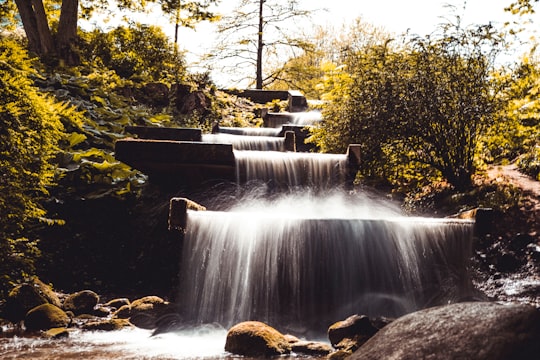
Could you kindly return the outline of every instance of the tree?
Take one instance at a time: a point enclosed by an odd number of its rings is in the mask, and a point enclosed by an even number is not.
[[[85,60],[99,67],[112,69],[120,76],[127,79],[133,76],[142,77],[150,81],[177,80],[176,75],[185,74],[185,65],[182,58],[160,27],[145,25],[136,23],[129,26],[120,26],[106,33],[97,30],[81,33],[81,54]]]
[[[524,15],[525,14],[530,14],[534,13],[534,6],[533,4],[538,2],[538,0],[518,0],[513,2],[505,9],[505,10],[510,12],[514,14]]]
[[[321,85],[327,69],[332,68],[332,64],[342,63],[344,54],[351,51],[360,51],[377,43],[382,43],[391,37],[384,29],[372,25],[361,18],[357,18],[350,24],[337,29],[333,26],[317,27],[306,36],[305,42],[310,44],[310,47],[304,48],[301,54],[290,59],[284,64],[272,70],[275,80],[268,88],[273,89],[280,89],[289,88],[301,90],[309,99],[321,99],[325,90]]]
[[[239,68],[248,67],[254,69],[254,76],[246,76],[249,80],[255,84],[255,88],[261,89],[274,81],[275,73],[267,73],[263,68],[272,64],[280,63],[285,59],[294,55],[301,50],[309,47],[309,43],[300,38],[293,35],[297,31],[291,27],[293,20],[309,17],[311,11],[298,9],[298,0],[241,0],[231,14],[224,16],[218,27],[219,38],[217,47],[212,54],[208,56],[209,60],[221,60],[230,61],[223,70],[228,71],[232,69],[237,75]],[[242,78],[237,80],[245,80],[243,73]]]
[[[419,171],[436,172],[460,191],[470,187],[475,169],[474,157],[480,136],[493,121],[501,106],[500,91],[491,77],[500,42],[496,30],[489,25],[463,29],[458,25],[448,24],[442,28],[442,34],[433,34],[426,38],[416,37],[409,39],[401,49],[392,49],[387,42],[360,52],[350,52],[346,63],[348,75],[341,86],[333,85],[334,101],[325,115],[326,120],[318,137],[325,149],[342,151],[348,143],[359,143],[363,147],[362,174],[366,177],[387,179],[392,182],[407,174],[418,175]],[[325,134],[331,135],[325,140]]]
[[[220,18],[208,10],[211,4],[216,4],[219,0],[210,0],[194,2],[195,1],[169,0],[161,0],[161,5],[162,11],[170,16],[174,19],[175,31],[174,44],[178,45],[178,35],[179,27],[181,26],[189,28],[194,28],[194,25],[199,22],[204,20],[215,21]]]
[[[107,0],[92,1],[88,0],[52,0],[44,2],[40,0],[5,0],[0,9],[3,13],[12,8],[11,1],[15,3],[28,40],[28,49],[42,58],[54,57],[59,59],[67,65],[77,65],[79,61],[76,45],[77,39],[77,29],[79,17],[79,6],[83,11],[81,15],[88,17],[97,9],[106,9],[109,4]],[[209,5],[219,0],[213,0],[193,1],[182,4],[180,0],[150,0],[146,1],[128,0],[117,0],[118,7],[143,11],[147,3],[159,3],[166,14],[174,13],[177,17],[177,27],[180,22],[179,14],[181,9],[185,9],[189,16],[181,21],[182,25],[192,26],[195,22],[208,19],[214,16],[206,10]],[[51,4],[61,8],[57,28],[51,29],[50,22],[45,5]]]
[[[46,96],[39,92],[29,77],[36,75],[25,51],[16,42],[0,37],[0,215],[0,298],[16,282],[33,272],[33,262],[39,253],[36,240],[29,237],[29,228],[39,220],[45,220],[45,214],[41,201],[48,195],[48,187],[54,182],[54,168],[52,161],[58,150],[58,143],[63,135],[63,128],[60,117],[64,105],[54,102],[51,97]]]

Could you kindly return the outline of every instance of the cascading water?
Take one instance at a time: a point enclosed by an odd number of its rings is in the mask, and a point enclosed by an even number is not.
[[[234,145],[239,193],[213,197],[207,207],[221,211],[187,211],[180,274],[181,281],[178,299],[184,320],[177,332],[149,337],[149,330],[129,329],[106,334],[86,332],[55,341],[31,338],[0,340],[0,346],[6,359],[26,358],[49,359],[52,353],[64,359],[140,358],[157,359],[230,358],[223,350],[227,328],[243,320],[259,320],[298,336],[322,337],[330,324],[354,314],[397,316],[428,306],[460,300],[471,295],[472,287],[467,271],[468,260],[471,255],[472,221],[404,217],[399,210],[366,194],[349,194],[341,186],[350,181],[349,156],[339,155],[237,150],[244,146],[251,149],[253,145]],[[257,135],[259,139],[240,139],[268,144],[266,136],[278,135],[280,129],[256,129],[251,135]],[[252,193],[257,197],[244,197],[230,205],[229,201],[255,182],[264,183]],[[220,139],[205,137],[207,142],[225,142]],[[241,135],[235,130],[222,129],[224,133]],[[282,195],[269,189],[285,190]]]
[[[281,131],[281,128],[271,128],[255,127],[251,128],[247,127],[246,128],[230,127],[219,127],[219,133],[238,135],[249,136],[278,136]]]
[[[285,151],[284,138],[275,136],[260,136],[238,135],[223,133],[225,134],[206,134],[202,136],[202,141],[209,143],[232,144],[234,149],[238,150],[277,151]]]
[[[237,182],[242,183],[256,181],[267,183],[274,187],[283,188],[307,187],[322,188],[329,188],[345,182],[349,168],[347,156],[342,154],[330,154],[296,153],[263,152],[259,151],[250,152],[246,151],[234,151],[234,155],[236,160]]]
[[[208,211],[188,213],[181,272],[183,308],[190,310],[186,318],[196,323],[218,322],[226,327],[243,320],[259,320],[298,333],[324,333],[331,323],[357,313],[373,315],[398,316],[430,305],[451,301],[469,295],[470,285],[467,274],[467,261],[471,252],[472,223],[439,219],[415,218],[404,217],[365,197],[348,197],[341,193],[322,196],[291,194],[272,200],[253,200],[238,205],[225,212]]]
[[[290,113],[291,117],[290,122],[291,124],[300,125],[314,125],[322,121],[322,115],[320,111],[307,111],[305,112],[296,112]]]

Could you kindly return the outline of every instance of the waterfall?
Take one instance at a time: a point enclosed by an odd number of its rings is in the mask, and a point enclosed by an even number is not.
[[[259,181],[270,184],[276,187],[304,187],[327,188],[345,183],[348,170],[348,159],[346,155],[337,154],[294,153],[290,152],[284,153],[266,151],[268,152],[256,151],[234,151],[236,162],[237,179],[238,183],[243,183],[253,181]]]
[[[377,316],[397,316],[431,305],[447,302],[468,295],[470,283],[467,274],[467,261],[471,254],[472,223],[464,221],[403,217],[372,202],[346,201],[343,194],[322,197],[285,196],[277,200],[250,201],[252,204],[234,207],[227,211],[189,211],[183,248],[181,296],[188,320],[198,323],[217,322],[227,327],[244,320],[258,320],[300,333],[304,331],[324,332],[331,323],[356,313]]]
[[[262,136],[235,135],[231,134],[206,134],[202,136],[202,142],[225,144],[232,144],[234,149],[238,150],[277,151],[285,151],[284,137]]]
[[[322,115],[320,111],[309,111],[305,112],[296,112],[290,113],[291,118],[290,121],[291,124],[300,125],[313,125],[317,124],[322,121]]]
[[[219,127],[219,133],[238,135],[251,136],[278,136],[281,131],[281,128],[277,128],[247,127],[242,128],[238,127]]]

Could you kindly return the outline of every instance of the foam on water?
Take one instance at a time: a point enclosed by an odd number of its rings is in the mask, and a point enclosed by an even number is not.
[[[187,359],[214,359],[227,357],[224,348],[226,337],[226,329],[215,325],[207,325],[185,330],[151,337],[151,331],[140,329],[128,329],[111,332],[94,332],[75,330],[71,332],[69,338],[52,340],[24,337],[0,338],[0,351],[3,360],[12,359],[82,359],[88,360],[109,359],[146,359],[150,360]]]

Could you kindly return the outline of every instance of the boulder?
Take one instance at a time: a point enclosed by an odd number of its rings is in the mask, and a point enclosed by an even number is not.
[[[248,321],[237,324],[228,331],[226,339],[225,350],[235,355],[252,356],[273,356],[287,354],[291,352],[291,346],[286,336],[270,326],[261,322],[255,321]]]
[[[200,114],[203,114],[207,112],[211,106],[211,100],[205,95],[203,91],[197,90],[192,89],[190,85],[184,84],[174,84],[171,90],[174,94],[176,105],[177,110],[182,114],[190,114],[196,111]]]
[[[108,307],[101,305],[97,305],[94,309],[92,313],[92,315],[99,317],[103,317],[101,318],[107,317],[111,315],[111,309]]]
[[[324,356],[328,355],[335,350],[329,344],[321,342],[311,341],[302,340],[295,336],[290,334],[285,334],[285,338],[289,343],[291,347],[291,351],[296,354],[318,356]]]
[[[41,304],[50,303],[56,306],[60,307],[61,302],[50,286],[45,284],[37,278],[33,278],[28,282],[14,287],[8,295],[5,303],[3,316],[12,322],[18,322],[24,319],[27,312],[31,309]]]
[[[352,353],[352,351],[348,350],[338,350],[328,355],[327,360],[340,360],[348,358]]]
[[[24,324],[28,331],[47,330],[54,328],[62,328],[68,326],[70,322],[70,318],[63,310],[56,306],[48,303],[37,306],[31,310],[25,315]]]
[[[290,344],[291,346],[291,351],[297,354],[303,355],[320,356],[324,356],[328,355],[333,352],[333,348],[328,344],[320,342],[310,341],[302,341],[302,340]]]
[[[130,305],[130,303],[129,299],[125,298],[115,298],[105,303],[105,306],[112,308],[118,309],[125,305]]]
[[[112,316],[116,318],[120,318],[129,319],[132,324],[143,329],[152,329],[156,328],[156,321],[162,316],[167,313],[171,313],[176,310],[173,305],[156,296],[148,296],[135,300],[129,305],[125,305],[119,308]]]
[[[335,323],[330,326],[328,330],[328,336],[331,343],[334,348],[338,349],[354,351],[357,349],[370,338],[379,330],[366,315],[352,315],[346,319]]]
[[[83,325],[82,328],[89,331],[111,331],[120,330],[127,327],[133,327],[129,320],[125,319],[106,319],[108,320],[91,321]]]
[[[138,100],[144,103],[154,107],[164,107],[169,105],[169,89],[167,85],[163,83],[148,83],[143,86],[142,91],[142,96]]]
[[[355,352],[351,355],[350,359],[436,359],[440,360],[453,359],[495,360],[504,359],[537,359],[540,352],[540,310],[528,305],[503,305],[487,302],[459,303],[426,309],[403,316],[382,329]]]
[[[69,295],[64,301],[63,308],[66,311],[72,311],[75,315],[86,314],[93,314],[95,308],[99,301],[99,295],[94,292],[90,290],[84,290]]]
[[[48,339],[61,339],[68,338],[69,336],[69,330],[66,328],[61,327],[63,328],[52,328],[45,331],[41,334],[42,337]]]

